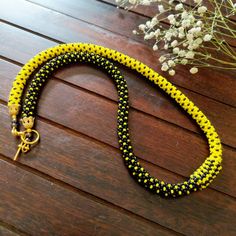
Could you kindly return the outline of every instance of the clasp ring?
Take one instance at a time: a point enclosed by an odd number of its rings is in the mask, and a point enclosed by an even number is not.
[[[19,135],[21,139],[21,143],[18,145],[18,149],[13,159],[15,161],[16,161],[20,154],[20,152],[26,153],[27,152],[30,150],[31,146],[32,145],[36,144],[39,140],[40,136],[38,131],[34,130],[26,130],[22,132],[18,132],[18,137]],[[27,140],[27,134],[31,133],[34,133],[36,136],[36,138],[32,141]]]

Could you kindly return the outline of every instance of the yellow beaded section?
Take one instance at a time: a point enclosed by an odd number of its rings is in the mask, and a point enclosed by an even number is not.
[[[14,80],[12,90],[11,88],[8,105],[10,109],[15,106],[20,106],[23,91],[27,81],[31,74],[47,61],[55,57],[68,52],[74,52],[81,51],[94,53],[117,62],[138,72],[156,84],[178,103],[198,124],[205,134],[208,140],[210,154],[199,168],[195,170],[190,177],[193,181],[197,179],[197,183],[200,189],[206,188],[216,176],[222,168],[221,166],[222,158],[222,146],[219,137],[212,124],[199,108],[191,101],[179,90],[166,79],[150,68],[146,65],[139,61],[115,50],[92,44],[82,43],[72,43],[68,44],[61,44],[43,51],[41,52],[31,59],[24,65]]]

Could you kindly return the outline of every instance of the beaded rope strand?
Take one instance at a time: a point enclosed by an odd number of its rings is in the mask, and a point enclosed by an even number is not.
[[[79,43],[74,43],[70,44],[62,44],[46,50],[38,54],[22,67],[14,82],[10,93],[8,105],[10,114],[12,118],[12,131],[13,135],[20,136],[22,141],[17,152],[16,158],[20,151],[27,152],[33,144],[37,143],[39,139],[39,135],[37,131],[32,129],[34,125],[35,113],[39,92],[46,80],[53,71],[61,66],[79,61],[90,62],[105,70],[114,80],[117,88],[119,97],[118,114],[118,136],[120,148],[125,162],[131,174],[138,182],[151,191],[165,197],[174,197],[186,195],[192,192],[206,188],[213,180],[222,168],[221,166],[222,158],[222,149],[220,140],[214,128],[204,114],[181,92],[174,86],[164,78],[144,64],[128,56],[114,50],[91,44]],[[116,61],[138,72],[156,84],[178,103],[198,124],[205,134],[208,140],[210,154],[205,160],[201,166],[194,171],[187,180],[182,183],[172,184],[174,183],[166,183],[153,177],[141,166],[133,152],[128,130],[128,92],[126,83],[123,77],[114,65],[100,56]],[[21,100],[24,88],[29,77],[35,71],[46,62],[48,62],[41,68],[32,81],[23,106],[22,117],[22,123],[26,131],[17,131],[17,116],[19,112]],[[32,133],[35,133],[36,138],[32,140]]]

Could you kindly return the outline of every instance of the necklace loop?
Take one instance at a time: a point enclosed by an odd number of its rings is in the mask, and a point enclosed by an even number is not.
[[[215,129],[208,119],[192,101],[166,79],[150,68],[146,65],[126,55],[111,49],[91,44],[81,43],[73,43],[69,44],[62,44],[46,50],[40,53],[26,63],[18,74],[13,84],[8,103],[10,114],[12,118],[13,129],[12,131],[13,135],[20,136],[22,141],[19,147],[14,159],[16,159],[21,151],[26,152],[30,150],[31,145],[36,144],[39,139],[39,134],[36,130],[32,130],[34,123],[36,107],[39,96],[39,92],[45,82],[56,69],[71,63],[80,62],[86,62],[101,68],[105,70],[110,77],[114,80],[118,93],[119,98],[118,103],[117,130],[120,148],[122,155],[130,173],[138,182],[150,191],[165,197],[176,197],[186,195],[192,192],[206,188],[219,173],[222,168],[222,149],[221,142]],[[129,107],[128,100],[128,91],[126,82],[117,67],[107,60],[108,59],[119,62],[127,67],[136,71],[154,83],[166,93],[194,119],[207,137],[209,146],[209,155],[198,169],[192,173],[187,180],[181,183],[167,183],[151,176],[141,165],[134,154],[129,135],[128,122],[128,111]],[[16,120],[22,98],[23,90],[28,79],[32,73],[36,71],[40,67],[41,67],[34,77],[26,94],[26,98],[22,107],[23,124],[27,131],[19,132],[16,130],[17,122]],[[25,133],[31,131],[37,136],[33,141],[28,140]]]

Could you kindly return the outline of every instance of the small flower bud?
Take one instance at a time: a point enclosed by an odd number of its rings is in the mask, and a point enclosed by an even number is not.
[[[158,50],[158,46],[155,44],[153,47],[154,52],[155,51]]]
[[[169,75],[174,76],[175,74],[175,70],[171,69],[170,71],[169,69]]]
[[[192,74],[196,74],[198,72],[198,68],[194,67],[193,66],[190,70],[191,75]]]
[[[164,62],[162,65],[161,70],[163,71],[167,71],[169,68],[167,64],[167,63]]]

